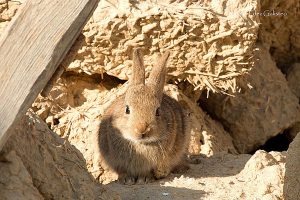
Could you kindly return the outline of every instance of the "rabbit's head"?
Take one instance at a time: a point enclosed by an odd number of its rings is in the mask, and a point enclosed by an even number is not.
[[[124,126],[122,131],[123,137],[133,142],[142,143],[149,143],[157,141],[165,137],[163,134],[165,125],[161,124],[166,121],[162,119],[165,115],[162,115],[161,104],[163,96],[163,90],[165,82],[166,72],[166,66],[170,53],[168,52],[159,57],[157,64],[153,68],[146,84],[145,79],[145,68],[143,62],[143,56],[140,49],[134,49],[133,56],[133,72],[130,78],[128,88],[125,95],[125,102],[123,110],[125,118],[123,122],[121,122]]]

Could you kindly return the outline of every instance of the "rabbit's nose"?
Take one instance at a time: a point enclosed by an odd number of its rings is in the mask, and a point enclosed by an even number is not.
[[[150,130],[150,127],[147,127],[145,131],[141,133],[141,136],[139,136],[143,139],[145,138],[150,134],[148,134]]]
[[[134,131],[138,137],[143,138],[145,138],[147,134],[148,131],[149,133],[150,129],[147,123],[140,123],[136,125]]]

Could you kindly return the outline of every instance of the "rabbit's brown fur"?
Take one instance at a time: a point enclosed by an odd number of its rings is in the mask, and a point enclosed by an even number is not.
[[[133,75],[130,79],[130,84],[125,94],[119,97],[109,106],[104,115],[100,126],[98,142],[99,142],[102,164],[117,172],[121,180],[132,183],[139,181],[147,181],[150,177],[161,178],[166,176],[183,161],[188,139],[187,122],[187,117],[184,110],[180,106],[178,102],[167,95],[163,94],[163,89],[166,73],[166,64],[170,53],[165,53],[160,59],[150,74],[149,81],[145,84],[145,71],[142,56],[139,49],[135,49],[133,55]]]

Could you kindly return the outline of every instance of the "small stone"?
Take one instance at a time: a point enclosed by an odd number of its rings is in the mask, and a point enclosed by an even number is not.
[[[164,196],[168,196],[170,194],[166,192],[163,192],[162,195]]]

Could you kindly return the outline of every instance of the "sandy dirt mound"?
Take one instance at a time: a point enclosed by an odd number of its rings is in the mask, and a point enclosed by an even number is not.
[[[240,93],[233,97],[221,95],[211,95],[208,100],[205,96],[202,99],[203,107],[206,109],[221,121],[225,127],[229,129],[235,146],[240,153],[248,153],[253,151],[272,137],[280,133],[284,130],[294,125],[299,119],[299,99],[292,93],[284,76],[276,66],[269,53],[264,47],[258,46],[259,48],[256,52],[255,58],[257,59],[255,65],[249,74],[239,81],[245,84]]]
[[[2,159],[0,163],[1,172],[1,183],[5,192],[0,193],[0,199],[16,199],[8,197],[15,197],[21,199],[35,199],[30,197],[36,197],[36,199],[112,199],[114,198],[107,194],[99,184],[95,182],[93,178],[87,171],[84,159],[82,155],[78,150],[68,143],[68,141],[61,138],[56,134],[49,130],[46,124],[38,118],[35,114],[28,112],[17,126],[6,144],[2,153]],[[16,191],[18,195],[14,196]],[[20,187],[21,186],[24,182],[24,186]],[[24,193],[21,191],[27,191]]]
[[[40,194],[38,190],[33,184],[31,175],[29,174],[20,157],[16,155],[16,151],[11,151],[5,155],[2,155],[1,162],[0,161],[1,178],[0,183],[1,181],[0,195],[1,199],[5,200],[16,199],[14,200],[31,199],[41,200],[45,198]]]
[[[139,46],[145,49],[145,63],[148,67],[147,72],[153,64],[155,53],[170,50],[172,54],[168,70],[169,78],[177,82],[185,80],[189,82],[198,90],[205,88],[213,92],[225,92],[229,90],[234,94],[237,90],[236,77],[245,74],[251,68],[251,51],[257,37],[259,17],[246,14],[252,10],[258,11],[259,8],[256,1],[249,0],[237,3],[231,0],[226,6],[223,2],[215,1],[212,5],[204,4],[200,1],[196,2],[185,1],[180,3],[163,3],[163,1],[154,2],[149,1],[125,1],[101,1],[90,21],[83,30],[83,34],[78,40],[65,60],[63,64],[68,71],[83,72],[90,74],[100,74],[107,73],[126,81],[131,72],[130,67],[132,63],[130,59],[132,48]]]

